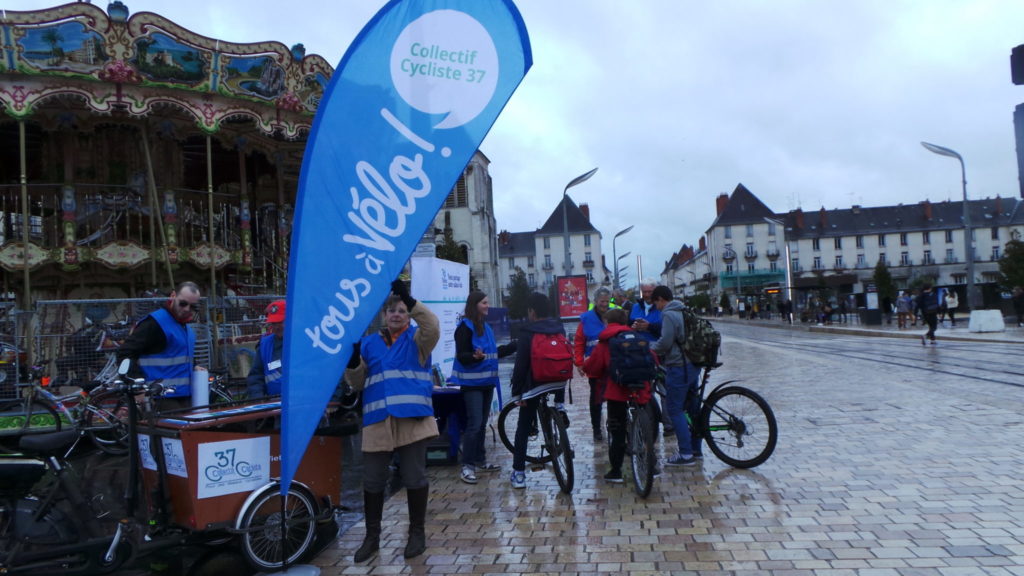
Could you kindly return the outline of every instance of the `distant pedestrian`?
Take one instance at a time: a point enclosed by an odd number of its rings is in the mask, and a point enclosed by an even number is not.
[[[1017,323],[1018,327],[1024,326],[1024,287],[1017,285],[1013,291],[1012,301],[1015,312],[1017,316]]]
[[[938,322],[938,315],[940,308],[937,292],[933,290],[932,285],[927,283],[922,286],[921,292],[917,299],[915,309],[920,311],[923,322],[928,326],[928,331],[921,336],[922,345],[926,345],[929,339],[932,345],[936,344],[935,334]]]
[[[908,292],[902,290],[897,298],[896,303],[897,321],[898,329],[904,329],[909,327],[914,305],[913,299]]]
[[[956,327],[956,320],[955,316],[956,310],[959,306],[958,295],[953,289],[947,289],[944,299],[945,301],[946,314],[950,321],[952,327]]]

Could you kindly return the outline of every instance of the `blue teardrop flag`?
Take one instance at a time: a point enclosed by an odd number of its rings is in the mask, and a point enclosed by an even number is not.
[[[281,453],[281,484],[286,493],[320,418],[343,373],[353,348],[389,293],[391,280],[395,280],[471,157],[532,64],[528,35],[520,14],[511,0],[393,0],[381,9],[356,38],[341,61],[320,104],[305,151],[296,204],[289,265],[283,365],[284,378]]]

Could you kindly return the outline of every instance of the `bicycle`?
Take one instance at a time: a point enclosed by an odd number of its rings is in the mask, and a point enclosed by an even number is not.
[[[574,484],[574,473],[573,460],[575,455],[570,442],[567,429],[567,421],[563,414],[548,403],[548,393],[544,393],[539,396],[536,413],[528,439],[526,461],[539,466],[550,463],[562,493],[571,494]],[[516,428],[518,424],[519,406],[516,401],[510,401],[501,410],[498,420],[499,435],[502,442],[509,451],[514,453],[514,441]],[[515,418],[509,417],[514,413]]]
[[[31,368],[32,382],[22,387],[20,398],[3,402],[0,406],[0,437],[8,442],[3,442],[5,451],[12,451],[20,436],[60,431],[66,427],[71,427],[88,438],[99,450],[112,455],[122,455],[128,452],[128,440],[126,402],[123,397],[105,383],[97,383],[88,390],[83,389],[75,393],[59,396],[49,391],[41,365]]]
[[[718,459],[731,466],[738,468],[752,468],[765,462],[773,452],[778,438],[778,427],[773,411],[763,397],[749,389],[735,384],[736,380],[727,381],[716,386],[705,398],[704,394],[713,369],[720,367],[721,362],[702,367],[702,375],[695,393],[700,402],[697,421],[693,422],[690,413],[686,414],[687,422],[694,437],[703,439]],[[656,390],[664,399],[664,369],[659,367]]]
[[[634,490],[640,497],[645,498],[649,495],[652,489],[657,467],[656,438],[657,430],[650,403],[640,404],[639,397],[643,386],[636,388],[625,385],[629,392],[626,414],[626,452],[629,457],[634,480]]]

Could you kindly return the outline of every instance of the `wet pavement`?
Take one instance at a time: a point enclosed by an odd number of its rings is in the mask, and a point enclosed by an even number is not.
[[[1024,331],[1015,327],[998,334],[973,334],[962,328],[939,330],[939,347],[921,347],[920,328],[902,333],[889,327],[781,325],[779,321],[720,319],[725,365],[712,373],[712,384],[734,379],[762,394],[772,406],[780,427],[779,444],[769,461],[752,470],[732,469],[708,454],[699,467],[665,470],[646,501],[635,494],[628,472],[625,484],[606,484],[601,478],[607,469],[607,446],[593,441],[587,423],[587,380],[575,378],[570,433],[575,448],[576,488],[570,496],[561,494],[550,469],[528,470],[526,490],[511,489],[508,479],[512,456],[489,435],[488,457],[503,468],[472,486],[459,481],[459,466],[432,466],[427,553],[408,561],[402,557],[408,518],[404,491],[398,492],[386,502],[381,555],[356,566],[351,559],[365,532],[358,521],[312,562],[326,575],[357,574],[723,574],[919,576],[1024,575],[1024,448],[1024,367],[1019,360]],[[662,458],[672,451],[674,440],[658,447]],[[998,366],[999,377],[986,377],[987,366]]]

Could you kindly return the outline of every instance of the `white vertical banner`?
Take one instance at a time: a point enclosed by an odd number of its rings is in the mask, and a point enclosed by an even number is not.
[[[416,300],[425,304],[438,316],[440,323],[440,339],[432,355],[433,363],[440,366],[445,379],[450,377],[455,356],[454,332],[461,318],[469,292],[469,269],[468,265],[431,257],[412,257],[411,262],[412,279],[411,294]]]

